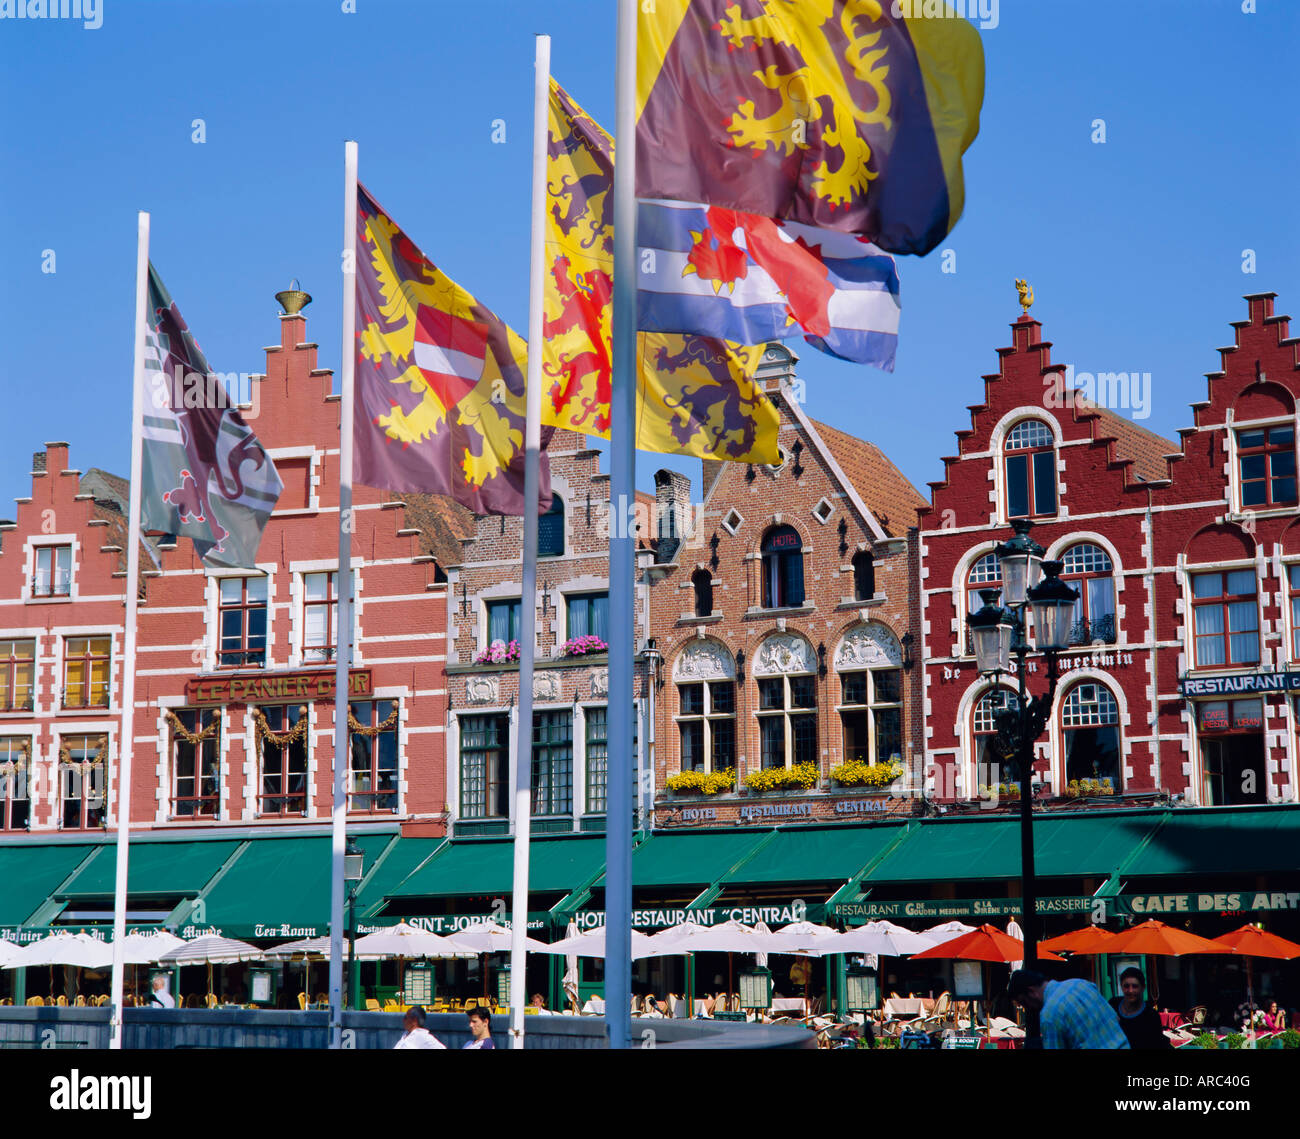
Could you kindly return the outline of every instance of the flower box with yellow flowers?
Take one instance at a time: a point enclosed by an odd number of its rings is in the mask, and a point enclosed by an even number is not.
[[[832,766],[829,773],[832,780],[839,786],[883,790],[899,778],[904,773],[904,764],[894,760],[872,764],[859,760],[851,760]]]
[[[672,793],[678,795],[713,795],[733,790],[735,786],[736,778],[734,767],[719,772],[685,771],[669,776],[666,780],[666,787]]]
[[[778,767],[764,768],[746,774],[745,786],[748,791],[754,792],[808,790],[815,788],[819,781],[820,775],[817,764],[809,762],[795,764],[788,767]]]

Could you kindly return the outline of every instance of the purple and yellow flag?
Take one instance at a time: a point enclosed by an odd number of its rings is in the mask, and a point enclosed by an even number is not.
[[[355,478],[368,486],[445,495],[478,514],[523,514],[526,345],[505,323],[429,261],[364,189],[358,185],[356,412],[354,422]],[[543,429],[538,510],[547,509],[551,498],[547,445],[551,432]]]
[[[977,29],[946,4],[903,0],[658,0],[639,9],[637,83],[637,197],[700,203],[864,236],[886,252],[924,254],[936,246],[960,218],[965,200],[961,157],[977,135],[984,88],[984,54]]]
[[[547,169],[549,204],[546,243],[548,270],[545,298],[542,422],[594,436],[609,437],[612,363],[613,145],[609,135],[552,79]],[[719,339],[657,332],[638,336],[637,448],[731,461],[776,463],[779,414],[753,377],[763,347],[741,347]]]

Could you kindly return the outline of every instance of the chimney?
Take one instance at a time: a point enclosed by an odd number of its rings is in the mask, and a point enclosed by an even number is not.
[[[46,450],[41,467],[46,473],[54,475],[60,474],[68,469],[69,451],[69,442],[47,442],[45,446]]]
[[[656,500],[655,535],[657,539],[656,561],[662,563],[673,562],[683,543],[694,538],[694,512],[691,497],[691,481],[687,475],[665,469],[655,472]]]
[[[783,383],[791,383],[795,378],[795,366],[799,357],[783,343],[775,342],[767,344],[755,374],[755,379],[765,392],[774,393],[779,391]]]
[[[34,475],[44,475],[46,472],[46,460],[47,456],[45,451],[34,452],[32,459],[32,466],[31,473]]]

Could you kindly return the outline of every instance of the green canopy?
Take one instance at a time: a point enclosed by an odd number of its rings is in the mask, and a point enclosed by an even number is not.
[[[96,849],[93,844],[68,844],[45,842],[20,846],[0,845],[0,925],[13,926],[24,924],[62,884]]]
[[[1261,807],[1168,811],[1162,826],[1154,830],[1148,843],[1122,868],[1125,877],[1146,877],[1217,873],[1256,874],[1293,871],[1300,866],[1300,807],[1278,804]]]
[[[865,827],[811,827],[778,831],[749,858],[723,879],[723,886],[814,882],[843,883],[862,871],[905,832],[902,824]]]
[[[421,865],[388,894],[392,897],[450,897],[466,895],[510,895],[513,878],[513,840],[466,839],[449,843]],[[531,893],[567,893],[596,874],[603,863],[605,848],[604,836],[535,837],[529,844],[529,888]]]
[[[632,855],[632,877],[634,888],[645,888],[685,886],[706,886],[720,879],[737,867],[769,837],[770,831],[748,831],[696,832],[682,830],[655,834],[637,848]]]
[[[130,844],[128,874],[128,897],[196,897],[208,882],[241,845],[239,840],[210,841],[191,841],[134,841]],[[58,900],[70,901],[91,898],[111,898],[115,892],[117,848],[115,841],[101,846],[91,860],[53,895]]]

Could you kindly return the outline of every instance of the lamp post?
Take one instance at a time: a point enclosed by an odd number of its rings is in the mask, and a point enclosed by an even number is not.
[[[1057,655],[1068,646],[1077,592],[1060,580],[1061,561],[1043,561],[1044,549],[1028,536],[1033,524],[1024,518],[1013,521],[1014,536],[995,549],[1004,589],[979,591],[984,605],[968,619],[979,674],[997,683],[1000,674],[1009,671],[1014,656],[1018,693],[1014,706],[1003,707],[995,716],[1001,754],[1016,757],[1020,782],[1021,886],[1025,968],[1037,965],[1038,926],[1033,835],[1033,745],[1048,723],[1058,681]],[[1043,652],[1047,663],[1047,691],[1031,698],[1028,694],[1026,660],[1032,651]],[[1037,1012],[1029,1010],[1026,1017],[1026,1047],[1041,1047]],[[1026,638],[1025,609],[1032,609],[1033,644]],[[998,605],[999,592],[1006,605]]]
[[[344,861],[344,879],[348,887],[347,907],[348,965],[348,999],[345,1006],[354,1010],[358,1004],[358,986],[357,965],[354,952],[356,931],[355,922],[355,901],[359,886],[364,874],[364,852],[350,837],[345,848]]]

